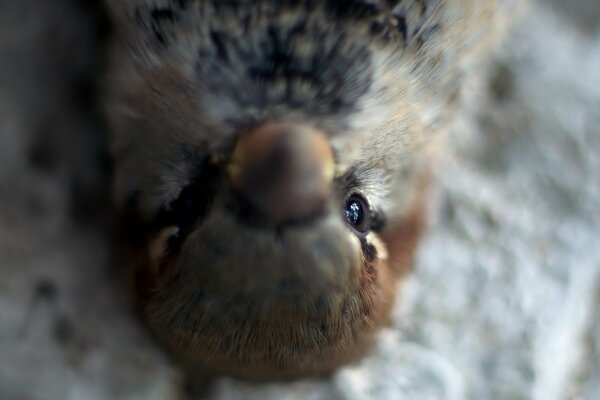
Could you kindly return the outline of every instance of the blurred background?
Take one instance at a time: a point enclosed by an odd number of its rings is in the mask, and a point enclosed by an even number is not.
[[[392,325],[381,333],[372,354],[360,363],[341,370],[329,379],[257,386],[224,378],[216,382],[205,396],[212,399],[456,399],[600,399],[600,3],[596,0],[539,0],[504,44],[488,73],[472,79],[464,95],[466,111],[456,123],[438,173],[438,186],[431,199],[430,226],[420,249],[414,274],[404,283]],[[110,164],[105,151],[105,131],[95,95],[104,53],[101,43],[109,27],[92,0],[0,0],[0,400],[106,399],[178,399],[186,396],[184,379],[140,327],[124,292],[114,258],[107,178]]]

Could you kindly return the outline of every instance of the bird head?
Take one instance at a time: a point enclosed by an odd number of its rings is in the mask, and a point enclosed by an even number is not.
[[[326,133],[311,125],[275,122],[260,124],[239,135],[229,151],[207,157],[199,163],[171,201],[164,203],[150,223],[146,225],[136,269],[137,289],[145,315],[152,328],[175,352],[219,371],[246,376],[288,376],[327,371],[342,362],[351,360],[364,350],[375,330],[385,319],[394,295],[394,283],[399,271],[388,264],[387,247],[380,235],[384,226],[381,213],[370,205],[369,194],[352,173],[336,163],[334,152]]]
[[[418,82],[418,61],[400,63],[400,44],[391,45],[372,36],[370,20],[355,22],[355,14],[337,15],[344,10],[285,6],[217,6],[218,2],[192,2],[194,9],[178,1],[159,11],[144,2],[115,2],[122,25],[120,41],[113,55],[109,100],[117,203],[130,217],[134,255],[131,260],[140,306],[153,332],[178,356],[216,371],[244,376],[289,377],[327,372],[359,355],[388,316],[400,270],[409,262],[419,229],[419,186],[421,166],[426,164],[419,149],[423,132],[438,114],[422,111],[434,98]]]

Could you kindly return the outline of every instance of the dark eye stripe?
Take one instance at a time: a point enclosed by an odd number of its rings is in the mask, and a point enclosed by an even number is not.
[[[177,199],[169,204],[162,207],[157,214],[155,220],[155,228],[158,230],[173,226],[178,228],[178,233],[168,239],[168,251],[170,255],[178,253],[184,240],[194,228],[199,223],[205,218],[212,205],[217,187],[221,174],[220,170],[215,166],[209,163],[205,163],[201,166],[199,175],[194,178],[190,184],[182,189]]]

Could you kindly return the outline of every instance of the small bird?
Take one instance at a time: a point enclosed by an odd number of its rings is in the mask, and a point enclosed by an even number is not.
[[[387,324],[398,282],[409,269],[423,225],[433,146],[446,129],[457,106],[463,76],[469,72],[467,61],[489,46],[504,2],[491,0],[264,0],[246,1],[212,0],[106,0],[115,30],[110,56],[106,101],[115,170],[115,200],[130,234],[131,256],[129,260],[138,305],[152,332],[179,361],[209,372],[251,379],[285,379],[326,374],[364,354],[380,326]]]

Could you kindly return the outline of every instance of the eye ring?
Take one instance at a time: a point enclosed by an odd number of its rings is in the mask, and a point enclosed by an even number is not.
[[[347,224],[359,233],[365,233],[370,229],[371,221],[371,215],[368,203],[364,197],[357,194],[353,194],[346,201],[344,209],[344,216]]]

